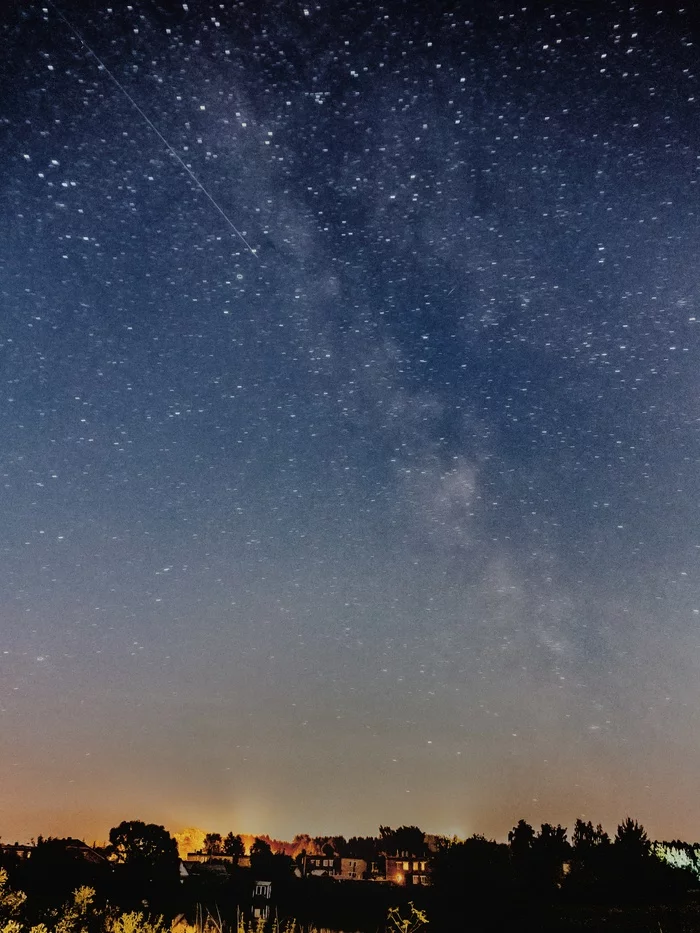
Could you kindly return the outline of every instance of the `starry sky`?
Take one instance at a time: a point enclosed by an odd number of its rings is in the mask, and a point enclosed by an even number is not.
[[[504,836],[517,819],[617,823],[629,812],[657,838],[700,837],[697,786],[700,752],[700,380],[698,19],[690,4],[566,3],[405,3],[364,0],[133,1],[13,0],[0,20],[0,131],[0,833],[5,840],[50,833],[102,838],[122,818],[251,833],[372,833],[381,824],[416,823],[429,832]]]

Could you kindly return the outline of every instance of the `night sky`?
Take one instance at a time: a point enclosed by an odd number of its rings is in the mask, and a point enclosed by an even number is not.
[[[560,3],[262,2],[17,0],[2,8],[0,36],[0,833],[5,841],[50,833],[102,838],[122,818],[251,833],[372,833],[381,824],[417,823],[428,832],[505,835],[518,818],[571,824],[578,815],[612,828],[629,813],[657,837],[698,839],[697,777],[700,766],[700,149],[697,15],[692,4]]]

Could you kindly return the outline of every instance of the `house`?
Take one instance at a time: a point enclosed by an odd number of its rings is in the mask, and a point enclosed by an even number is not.
[[[95,864],[103,864],[109,861],[104,852],[86,844],[84,841],[69,837],[61,841],[66,852],[85,861]]]
[[[201,863],[205,864],[211,862],[227,863],[232,864],[235,860],[233,856],[221,854],[210,855],[201,851],[190,853],[188,853],[186,861],[196,863]]]
[[[404,853],[394,856],[386,856],[385,860],[386,864],[385,875],[387,881],[399,885],[425,885],[430,884],[430,872],[428,860],[423,856],[416,856]]]
[[[342,859],[338,856],[330,856],[325,854],[317,855],[310,855],[304,854],[303,859],[303,872],[304,876],[318,876],[339,877],[342,869]]]
[[[343,881],[349,881],[364,880],[367,876],[368,865],[366,860],[352,857],[330,856],[326,854],[319,855],[303,855],[302,872],[304,876],[329,877]]]
[[[30,858],[35,850],[35,845],[24,845],[16,843],[14,844],[0,844],[0,857],[11,858],[24,861]]]
[[[214,860],[208,861],[192,860],[188,858],[182,864],[186,872],[186,876],[181,873],[181,878],[187,877],[206,876],[222,876],[227,877],[229,874],[229,870],[226,864]]]
[[[250,868],[251,864],[250,860],[250,856],[234,856],[223,854],[215,854],[211,855],[198,850],[197,852],[188,853],[185,862],[189,864],[203,864],[208,865],[212,864],[227,865],[234,865],[240,868]]]
[[[345,857],[340,857],[340,871],[337,877],[341,880],[347,880],[351,881],[358,880],[362,880],[367,877],[367,863],[364,859]]]

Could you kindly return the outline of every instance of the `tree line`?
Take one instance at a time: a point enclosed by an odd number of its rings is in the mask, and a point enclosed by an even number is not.
[[[598,824],[577,819],[570,833],[564,826],[544,823],[537,829],[520,819],[502,843],[477,834],[465,840],[428,836],[417,826],[380,826],[377,836],[297,836],[292,843],[274,843],[258,836],[246,845],[241,834],[207,833],[202,849],[214,862],[223,855],[232,857],[219,865],[219,872],[194,875],[183,882],[177,842],[163,826],[127,820],[110,830],[108,846],[94,848],[74,839],[39,838],[30,859],[15,857],[8,846],[0,857],[6,908],[13,891],[27,892],[20,906],[27,925],[40,926],[59,906],[71,903],[73,892],[89,887],[93,914],[108,917],[108,908],[170,918],[178,913],[191,914],[197,905],[211,906],[232,918],[249,904],[252,880],[265,877],[274,881],[275,903],[282,915],[339,927],[352,921],[354,930],[380,922],[388,907],[412,900],[430,912],[433,931],[440,922],[450,925],[467,909],[475,930],[497,928],[515,916],[561,914],[586,908],[606,909],[689,903],[700,886],[700,846],[676,840],[666,843],[653,842],[638,821],[626,817],[611,836]],[[429,862],[430,887],[410,890],[369,882],[333,883],[331,879],[298,877],[305,852],[362,859],[371,864],[393,855],[421,856]],[[251,871],[237,865],[248,847]],[[0,916],[0,933],[20,933],[19,929],[5,928]],[[105,921],[101,931],[123,933]]]
[[[301,833],[294,836],[291,841],[276,840],[268,836],[248,837],[250,854],[254,856],[268,851],[276,854],[287,855],[296,858],[301,855],[326,855],[362,859],[369,862],[382,856],[400,851],[408,851],[417,855],[427,852],[429,847],[425,833],[416,826],[402,826],[397,829],[380,825],[378,836],[353,836],[347,839],[344,835],[322,836],[313,836]],[[217,832],[207,832],[202,838],[201,849],[196,851],[211,858],[225,856],[237,859],[246,854],[246,843],[242,835],[231,832],[225,835]]]

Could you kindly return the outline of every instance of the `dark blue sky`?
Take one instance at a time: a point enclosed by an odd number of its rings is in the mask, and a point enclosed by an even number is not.
[[[419,823],[426,831],[504,834],[516,819],[614,822],[630,812],[658,836],[694,836],[700,644],[698,177],[697,17],[692,11],[623,4],[424,4],[136,2],[131,5],[12,3],[0,32],[2,155],[0,273],[0,554],[0,832],[6,837],[52,832],[99,835],[123,818],[246,832],[371,832],[381,823]]]

